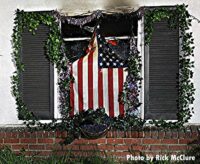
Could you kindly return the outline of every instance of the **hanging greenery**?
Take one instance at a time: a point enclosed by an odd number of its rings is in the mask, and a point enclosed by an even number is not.
[[[12,38],[13,42],[13,57],[17,69],[12,78],[12,91],[16,101],[19,118],[23,118],[25,124],[32,129],[41,129],[50,130],[55,129],[66,130],[68,133],[67,143],[71,142],[74,138],[79,138],[81,131],[78,125],[80,124],[79,120],[81,119],[85,120],[87,116],[84,112],[76,115],[73,117],[70,116],[69,93],[70,83],[73,79],[70,75],[70,69],[67,51],[64,46],[59,27],[59,21],[58,13],[50,12],[26,12],[17,10],[16,13]],[[36,34],[37,28],[40,24],[48,25],[50,30],[46,45],[47,56],[52,63],[54,63],[57,68],[59,77],[58,81],[60,96],[59,94],[60,104],[60,112],[62,116],[61,123],[54,119],[53,119],[51,123],[46,124],[39,121],[34,117],[33,113],[29,112],[26,106],[23,102],[20,93],[20,73],[24,71],[24,67],[20,60],[20,54],[22,34],[23,30],[26,28],[34,35]],[[178,5],[172,9],[170,8],[155,8],[151,9],[145,8],[144,14],[145,22],[145,44],[149,44],[150,42],[153,30],[153,23],[160,20],[167,19],[171,28],[180,28],[182,43],[182,52],[180,56],[180,72],[179,76],[180,80],[179,91],[179,105],[178,122],[167,122],[163,120],[152,120],[151,123],[157,126],[161,126],[165,128],[171,127],[171,128],[180,126],[187,122],[191,116],[192,109],[190,107],[194,100],[194,86],[191,80],[193,73],[191,69],[194,65],[190,58],[193,54],[193,48],[194,50],[192,34],[187,31],[191,25],[191,18],[186,8],[188,7],[184,5]],[[130,47],[130,52],[128,60],[128,76],[124,87],[124,91],[122,95],[122,101],[128,105],[128,109],[124,116],[120,116],[111,118],[109,123],[111,127],[122,130],[127,130],[132,127],[141,127],[144,125],[145,121],[135,115],[134,113],[141,103],[140,103],[138,98],[141,79],[140,75],[141,67],[141,58],[136,48],[134,46],[134,41],[132,38],[129,42],[133,42]],[[92,115],[98,114],[99,109],[93,112]],[[102,109],[101,115],[105,115]],[[30,125],[38,125],[33,127]]]

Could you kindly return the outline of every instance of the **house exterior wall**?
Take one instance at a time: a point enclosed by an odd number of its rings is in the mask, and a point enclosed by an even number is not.
[[[28,11],[33,11],[56,10],[54,9],[66,11],[70,14],[79,14],[84,12],[91,11],[99,9],[110,9],[120,7],[126,7],[126,6],[134,8],[136,10],[141,6],[155,6],[183,4],[184,3],[189,5],[188,9],[191,14],[200,19],[200,14],[199,9],[200,5],[200,1],[190,0],[170,0],[166,1],[162,0],[157,1],[153,0],[127,0],[123,1],[117,0],[109,0],[111,1],[103,0],[84,0],[86,1],[78,0],[67,0],[69,1],[61,0],[28,0],[0,0],[0,23],[1,21],[0,30],[0,125],[17,124],[23,123],[17,118],[17,113],[16,109],[15,100],[11,93],[11,77],[15,69],[12,60],[12,49],[11,38],[14,20],[15,16],[14,14],[16,9]],[[195,54],[194,61],[195,59],[194,78],[194,82],[196,90],[195,95],[194,110],[194,114],[188,123],[200,123],[200,120],[197,118],[200,116],[200,112],[199,108],[200,102],[200,59],[198,55],[200,52],[200,35],[199,31],[200,25],[195,21],[193,21],[191,31],[193,31],[195,46],[194,54]],[[54,116],[58,117],[58,111],[56,111]],[[57,95],[54,100],[57,101]]]
[[[127,160],[127,157],[131,155],[134,157],[156,156],[166,156],[170,159],[171,155],[176,155],[177,157],[181,154],[187,156],[187,152],[199,144],[199,126],[188,126],[187,128],[181,129],[166,130],[166,131],[153,127],[147,127],[139,130],[135,129],[131,129],[125,132],[112,129],[109,131],[105,137],[97,139],[75,139],[70,145],[63,144],[67,135],[67,132],[57,131],[37,131],[31,132],[24,128],[0,128],[0,148],[6,145],[8,147],[9,147],[17,154],[24,150],[24,154],[27,156],[41,157],[55,155],[60,155],[65,156],[70,152],[72,157],[90,156],[95,155],[106,157],[114,157],[123,160]],[[189,155],[197,159],[196,155],[198,154],[191,154]],[[162,160],[167,161],[167,158]]]

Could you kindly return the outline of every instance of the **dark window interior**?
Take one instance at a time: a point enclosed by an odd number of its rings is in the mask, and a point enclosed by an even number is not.
[[[86,50],[88,46],[89,42],[90,41],[85,40],[83,41],[69,41],[65,42],[65,46],[67,51],[68,56],[71,62],[73,62],[82,56],[84,56],[86,54]],[[127,40],[119,40],[118,39],[117,44],[118,45],[114,46],[110,44],[109,46],[116,52],[118,52],[118,54],[120,54],[123,59],[127,59],[129,52],[129,39],[125,39]]]
[[[137,29],[138,23],[137,25],[138,20],[137,16],[133,13],[131,15],[129,14],[118,14],[112,15],[104,14],[100,20],[100,32],[104,37],[121,36],[131,36],[131,28],[133,28],[133,32],[136,37],[137,35]],[[81,40],[79,41],[66,41],[65,44],[68,56],[72,62],[84,55],[86,50],[89,43],[89,40]],[[72,38],[91,37],[92,35],[93,34],[77,26],[69,24],[65,21],[64,21],[61,26],[62,36],[64,38]],[[129,47],[129,39],[124,39],[122,40],[118,40],[117,42],[117,46],[110,45],[110,46],[114,51],[119,53],[122,57],[126,59],[128,57]],[[91,22],[85,25],[86,26],[93,27],[97,24],[96,20],[95,20]],[[76,18],[83,18],[79,16],[80,17],[73,17]]]
[[[136,15],[132,14],[133,15],[128,14],[124,14],[110,15],[104,14],[100,20],[101,23],[100,24],[101,27],[100,32],[105,36],[127,36],[131,35],[131,25],[133,25],[133,29],[134,35],[137,35],[137,21],[138,19]],[[91,33],[77,26],[69,24],[65,21],[63,21],[61,27],[62,25],[62,32],[63,38],[74,37],[87,37],[91,36]],[[95,20],[85,25],[86,26],[94,27],[95,26],[97,22]],[[73,17],[76,18],[81,18],[80,16],[78,17]]]

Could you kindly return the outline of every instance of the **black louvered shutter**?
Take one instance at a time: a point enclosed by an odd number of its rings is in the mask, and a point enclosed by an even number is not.
[[[47,58],[45,51],[45,43],[48,37],[49,29],[46,25],[39,25],[38,29],[36,30],[36,34],[34,35],[26,29],[24,31],[22,34],[22,43],[21,60],[24,65],[24,71],[21,75],[21,90],[22,98],[27,107],[37,118],[42,119],[49,119],[53,118],[53,108],[54,104],[53,93],[54,84],[53,75],[53,66]]]
[[[144,104],[145,112],[145,119],[166,119],[170,120],[177,119],[176,115],[178,111],[178,79],[179,63],[178,65],[179,57],[179,32],[178,28],[174,29],[169,28],[167,21],[161,21],[155,23],[153,27],[153,33],[151,41],[149,45],[145,47],[145,78],[144,76],[145,88]]]

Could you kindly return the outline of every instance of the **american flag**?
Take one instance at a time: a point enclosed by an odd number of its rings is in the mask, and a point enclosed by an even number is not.
[[[70,85],[70,104],[72,108],[71,116],[84,110],[101,108],[103,107],[108,115],[112,117],[120,115],[124,115],[125,109],[124,105],[119,100],[119,95],[123,90],[123,86],[127,75],[127,71],[125,71],[126,63],[122,58],[113,51],[112,50],[98,32],[98,30],[96,30],[92,38],[88,47],[88,51],[86,55],[73,62],[71,66],[71,71],[73,78],[74,76],[74,81]]]

